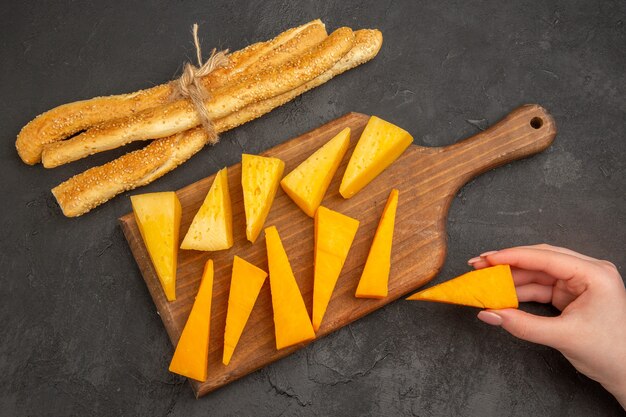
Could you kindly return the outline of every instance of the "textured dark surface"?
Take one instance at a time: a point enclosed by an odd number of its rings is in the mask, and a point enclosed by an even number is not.
[[[172,349],[115,218],[131,210],[127,194],[78,219],[65,219],[48,190],[72,174],[124,152],[116,151],[50,171],[22,164],[14,149],[15,134],[32,117],[58,104],[91,96],[130,91],[165,81],[176,74],[185,58],[194,58],[188,28],[197,20],[207,50],[212,45],[235,49],[320,16],[331,30],[341,25],[381,28],[386,40],[377,60],[342,76],[262,118],[224,135],[221,142],[142,191],[177,189],[238,160],[241,151],[256,153],[352,110],[376,114],[407,128],[421,145],[448,145],[495,121],[522,103],[539,103],[554,114],[560,132],[552,148],[538,156],[486,173],[462,189],[449,214],[449,256],[437,282],[468,270],[465,260],[483,251],[506,246],[547,241],[615,262],[623,273],[626,235],[626,98],[626,63],[625,8],[624,2],[538,1],[470,3],[463,1],[421,3],[394,0],[371,2],[341,1],[334,5],[290,2],[118,2],[17,3],[0,6],[0,122],[3,144],[0,148],[1,205],[0,284],[0,416],[115,415],[322,415],[609,416],[624,415],[620,407],[599,385],[577,373],[558,352],[515,339],[476,320],[474,309],[398,301],[293,355],[197,401],[184,380],[166,372]],[[548,307],[529,305],[523,308],[550,315]]]

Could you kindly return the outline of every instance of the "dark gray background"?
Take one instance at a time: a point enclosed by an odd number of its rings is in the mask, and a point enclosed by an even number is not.
[[[446,146],[495,122],[522,103],[539,103],[555,116],[559,132],[554,145],[541,155],[488,172],[464,187],[452,205],[448,219],[449,255],[436,283],[468,270],[465,260],[486,250],[545,241],[615,262],[622,272],[626,261],[626,200],[625,2],[561,1],[478,2],[344,1],[327,4],[257,1],[211,2],[207,0],[190,2],[16,2],[0,6],[0,176],[1,180],[0,289],[0,414],[8,416],[116,415],[243,416],[271,415],[560,416],[623,416],[618,403],[596,383],[577,373],[557,351],[517,340],[476,320],[476,309],[399,301],[279,362],[197,401],[185,380],[166,371],[173,350],[116,220],[130,210],[128,193],[78,219],[65,219],[48,190],[73,174],[122,154],[122,149],[52,170],[22,165],[13,146],[18,130],[37,114],[63,103],[94,96],[132,91],[166,81],[179,73],[183,61],[194,57],[189,29],[197,20],[206,51],[214,46],[236,49],[320,16],[331,30],[340,26],[381,28],[386,42],[377,58],[259,119],[222,136],[222,141],[140,192],[177,189],[238,161],[242,151],[257,153],[352,110],[378,115],[409,129],[418,145]],[[545,306],[523,306],[543,314],[555,313]]]

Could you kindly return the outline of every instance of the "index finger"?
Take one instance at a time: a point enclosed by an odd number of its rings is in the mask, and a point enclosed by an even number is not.
[[[491,265],[508,264],[514,267],[527,270],[544,272],[557,279],[565,280],[578,279],[576,280],[588,281],[588,277],[597,272],[597,266],[591,262],[572,255],[560,252],[523,247],[505,249],[486,256],[486,258]]]
[[[574,256],[580,258],[584,260],[592,261],[596,262],[599,259],[594,258],[572,250],[567,248],[555,246],[549,244],[543,243],[541,244],[520,246],[520,247],[525,248],[537,249],[558,252]]]

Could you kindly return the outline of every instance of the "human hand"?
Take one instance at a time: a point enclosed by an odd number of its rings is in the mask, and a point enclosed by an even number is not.
[[[510,264],[519,302],[530,301],[553,304],[562,313],[556,317],[543,317],[530,314],[517,309],[483,310],[478,314],[478,318],[488,324],[500,326],[518,338],[552,347],[560,351],[578,371],[597,381],[616,397],[622,406],[626,409],[626,292],[623,281],[615,265],[607,261],[595,259],[564,248],[544,244],[512,248],[485,253],[467,262],[477,269],[502,264]]]

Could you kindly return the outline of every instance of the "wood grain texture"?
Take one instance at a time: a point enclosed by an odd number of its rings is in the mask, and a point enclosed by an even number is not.
[[[323,205],[357,219],[361,223],[317,336],[321,337],[417,289],[432,279],[443,265],[446,254],[446,216],[452,200],[461,186],[476,175],[503,164],[538,153],[550,145],[556,134],[556,127],[551,116],[538,105],[527,105],[519,108],[492,127],[470,138],[447,147],[431,148],[412,145],[395,163],[354,197],[346,201],[339,195],[338,188],[350,154],[370,116],[351,113],[262,153],[285,160],[285,173],[289,172],[346,126],[352,129],[351,146],[323,201]],[[229,366],[221,365],[223,338],[233,256],[237,255],[267,271],[265,240],[263,232],[253,245],[246,240],[243,200],[240,180],[241,168],[239,164],[229,167],[228,173],[233,208],[235,245],[230,250],[210,253],[180,250],[177,274],[177,301],[167,302],[147,253],[132,213],[119,218],[125,235],[172,342],[176,344],[191,308],[200,280],[204,263],[209,258],[214,259],[215,269],[208,378],[204,383],[190,381],[196,396],[201,396],[291,353],[305,345],[300,345],[276,351],[269,281],[264,285]],[[304,214],[280,188],[265,226],[276,225],[289,258],[310,315],[311,314],[313,281],[313,220]],[[356,299],[354,295],[376,227],[391,188],[399,189],[399,203],[396,220],[388,298],[380,300]],[[181,228],[181,240],[214,179],[213,175],[177,191],[183,210]]]

